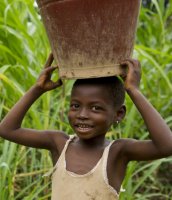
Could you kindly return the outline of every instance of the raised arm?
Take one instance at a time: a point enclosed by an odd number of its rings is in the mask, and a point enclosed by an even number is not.
[[[30,129],[21,128],[22,121],[26,113],[33,103],[45,92],[54,89],[58,87],[62,84],[61,79],[56,82],[51,81],[51,76],[56,67],[51,67],[51,65],[53,61],[53,55],[51,54],[48,59],[45,65],[44,69],[40,75],[35,85],[30,88],[26,93],[14,106],[6,116],[0,124],[0,136],[3,138],[13,142],[32,147],[39,148],[51,149],[53,144],[53,140],[50,136],[52,132],[42,131],[38,131]]]
[[[129,160],[149,160],[153,159],[160,158],[172,155],[172,132],[158,112],[156,110],[148,101],[140,91],[139,89],[139,85],[141,76],[140,67],[140,63],[136,60],[129,59],[121,64],[124,65],[128,67],[128,72],[126,77],[124,77],[124,82],[125,88],[128,94],[136,106],[142,117],[145,123],[150,135],[151,140],[144,141],[130,140],[126,140],[126,144],[124,150],[124,151],[127,155],[129,158]]]

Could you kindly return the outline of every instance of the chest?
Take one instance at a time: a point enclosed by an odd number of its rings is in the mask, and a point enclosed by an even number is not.
[[[73,147],[72,145],[70,146],[69,146],[65,154],[66,169],[69,171],[73,172],[77,174],[82,174],[80,175],[86,174],[96,167],[99,163],[102,158],[104,150],[104,148],[96,149],[82,149],[79,147]]]
[[[79,175],[84,175],[97,168],[98,167],[102,167],[101,159],[105,159],[105,163],[104,169],[106,170],[106,174],[108,181],[108,182],[115,190],[119,192],[120,190],[121,184],[123,180],[126,170],[127,164],[128,164],[124,158],[120,155],[120,149],[119,145],[115,145],[112,147],[116,149],[111,150],[111,146],[109,149],[110,151],[105,152],[105,149],[108,144],[105,147],[92,149],[90,148],[81,148],[77,145],[69,144],[65,152],[62,157],[64,158],[64,163],[61,164],[65,167],[66,165],[66,170],[70,172],[72,172]]]

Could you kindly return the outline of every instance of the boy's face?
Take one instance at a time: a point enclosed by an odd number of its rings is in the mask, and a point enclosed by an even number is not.
[[[90,139],[97,136],[101,135],[105,135],[110,127],[115,121],[116,116],[116,112],[115,108],[113,104],[113,99],[110,97],[113,96],[109,94],[107,89],[103,86],[97,85],[91,85],[85,84],[83,85],[75,86],[72,91],[70,105],[70,109],[68,115],[70,125],[78,136],[79,137],[83,139]]]

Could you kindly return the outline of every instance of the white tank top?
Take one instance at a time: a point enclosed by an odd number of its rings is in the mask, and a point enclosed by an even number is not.
[[[66,169],[66,165],[65,154],[68,146],[74,137],[71,137],[66,143],[62,152],[54,168],[53,167],[52,182],[52,195],[51,200],[118,200],[119,196],[115,189],[111,186],[109,185],[107,175],[107,162],[110,146],[111,146],[113,142],[112,142],[105,148],[102,156],[96,165],[92,170],[87,173],[83,175],[81,175],[71,172]]]

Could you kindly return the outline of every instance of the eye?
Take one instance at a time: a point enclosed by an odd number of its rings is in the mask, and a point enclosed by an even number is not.
[[[72,103],[70,106],[71,109],[75,109],[75,110],[79,108],[80,107],[79,104],[75,103]]]
[[[102,107],[98,106],[92,106],[92,110],[94,111],[98,111],[102,110]]]

